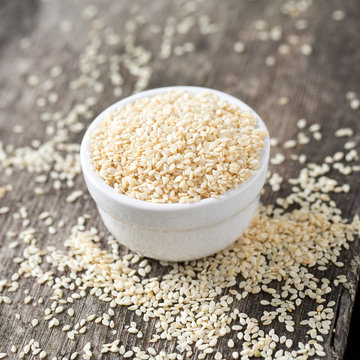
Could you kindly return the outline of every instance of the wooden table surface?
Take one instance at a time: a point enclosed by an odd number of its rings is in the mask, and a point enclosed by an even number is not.
[[[218,89],[238,97],[257,110],[268,126],[271,135],[281,143],[295,136],[297,119],[306,118],[309,123],[321,123],[323,139],[295,149],[280,151],[306,154],[308,161],[321,162],[326,154],[333,154],[344,145],[343,139],[334,137],[335,129],[351,127],[355,133],[351,140],[360,141],[360,110],[353,110],[345,96],[350,90],[360,96],[360,8],[357,0],[285,1],[281,0],[177,1],[146,0],[92,1],[96,8],[84,0],[2,0],[0,4],[0,140],[4,148],[11,152],[11,144],[18,149],[36,145],[35,138],[42,144],[52,136],[51,116],[61,119],[91,96],[98,101],[89,100],[85,110],[78,108],[78,117],[85,126],[77,125],[70,134],[69,143],[79,143],[85,128],[97,113],[119,99],[139,90],[170,85],[194,85]],[[65,323],[66,314],[59,314],[60,326],[49,329],[49,322],[44,320],[44,309],[52,304],[52,290],[45,284],[40,284],[36,276],[20,277],[18,290],[11,293],[1,280],[17,282],[17,257],[22,257],[25,245],[17,234],[30,227],[35,228],[39,248],[54,246],[61,248],[78,216],[87,213],[92,216],[88,223],[98,228],[102,237],[108,236],[92,200],[85,194],[72,203],[65,200],[74,190],[87,190],[77,165],[73,163],[74,185],[71,189],[62,180],[60,189],[48,170],[30,172],[30,164],[23,169],[13,164],[13,171],[5,170],[0,149],[0,187],[10,183],[12,187],[0,200],[0,207],[9,207],[9,212],[0,215],[0,295],[4,296],[0,305],[0,352],[8,353],[8,359],[17,359],[25,346],[33,337],[47,353],[47,358],[65,359],[78,349],[80,353],[87,342],[93,343],[94,358],[122,358],[120,354],[101,355],[96,345],[112,341],[119,337],[127,349],[135,344],[146,350],[154,322],[146,324],[125,307],[116,307],[115,329],[93,323],[82,336],[73,341],[60,329]],[[331,324],[331,332],[323,338],[327,359],[342,359],[345,351],[353,304],[359,276],[359,242],[355,241],[341,255],[348,281],[346,288],[338,287],[327,298],[336,301],[335,317]],[[345,217],[352,218],[360,209],[359,172],[346,176],[346,183],[351,184],[351,192],[334,196]],[[77,320],[91,313],[102,314],[109,306],[92,296],[87,296],[73,304]],[[283,164],[270,167],[287,179],[298,173],[300,163],[287,159]],[[262,314],[257,296],[254,301],[235,301],[233,306],[245,311],[250,306],[255,314]],[[116,66],[117,56],[128,52],[129,64],[124,60],[121,70],[122,79],[108,75]],[[289,190],[285,184],[278,193],[268,187],[261,201],[274,204],[275,199]],[[123,327],[135,320],[146,335],[142,338],[133,337]],[[49,234],[48,226],[37,216],[47,210],[54,220],[55,234]],[[226,336],[216,346],[225,359],[231,359]],[[175,341],[154,344],[157,350],[175,351]],[[54,164],[50,150],[45,149],[39,162]],[[156,261],[149,260],[154,274],[161,275],[165,269]],[[294,344],[306,341],[305,331],[292,333]],[[315,305],[305,298],[299,312],[310,311]],[[91,55],[99,38],[104,39],[98,49],[98,58]],[[339,21],[333,19],[343,14],[333,10],[345,10],[346,18]],[[338,270],[330,266],[327,277],[334,277]],[[92,82],[86,81],[87,65],[90,69]],[[32,327],[32,318],[39,318],[39,325]],[[25,358],[34,359],[40,357],[30,352]],[[42,184],[38,174],[45,174],[47,180]],[[33,297],[29,304],[23,304],[26,296]],[[282,329],[281,324],[273,323],[275,330]],[[13,344],[19,349],[16,353],[10,352]],[[58,221],[64,221],[64,227],[57,228]],[[137,53],[129,44],[140,46]],[[26,207],[28,215],[23,214],[21,207]],[[172,34],[173,24],[179,31]],[[345,178],[335,173],[341,182]],[[191,359],[198,359],[195,351]],[[129,250],[121,249],[123,255]],[[78,152],[76,147],[70,153]]]

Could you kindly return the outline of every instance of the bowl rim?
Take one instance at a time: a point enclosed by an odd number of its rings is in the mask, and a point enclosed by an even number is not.
[[[182,211],[186,209],[199,209],[207,206],[214,205],[224,202],[232,198],[250,190],[252,185],[261,175],[263,171],[267,169],[270,153],[270,136],[267,128],[260,116],[248,105],[239,99],[233,96],[218,90],[204,87],[192,86],[168,86],[148,90],[131,95],[114,103],[98,114],[88,127],[83,137],[80,148],[80,160],[83,173],[87,180],[105,196],[120,205],[139,210],[160,211]],[[119,107],[130,103],[142,98],[151,97],[171,91],[187,91],[193,93],[210,92],[215,94],[220,98],[238,106],[240,109],[249,111],[255,118],[259,127],[267,131],[264,141],[264,146],[260,155],[260,165],[259,169],[255,170],[249,179],[240,184],[235,188],[230,189],[217,198],[206,198],[195,202],[185,203],[154,203],[141,200],[116,192],[114,188],[107,184],[94,170],[90,162],[90,140],[89,136],[103,120],[105,116],[114,111]]]

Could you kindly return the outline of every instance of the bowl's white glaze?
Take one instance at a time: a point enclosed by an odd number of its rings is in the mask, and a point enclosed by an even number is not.
[[[178,261],[190,260],[210,255],[228,246],[238,238],[250,223],[258,205],[260,192],[265,182],[270,150],[269,138],[267,135],[260,160],[260,168],[254,172],[251,178],[237,187],[228,191],[217,199],[211,198],[188,204],[157,204],[134,199],[118,193],[95,173],[90,161],[90,141],[89,136],[108,113],[112,112],[120,106],[133,102],[140,98],[153,96],[173,90],[195,93],[207,91],[215,93],[218,97],[234,104],[242,109],[250,111],[257,121],[259,127],[267,130],[265,125],[259,116],[246,104],[234,97],[222,92],[206,88],[186,86],[173,86],[148,90],[126,98],[112,105],[96,117],[87,130],[82,141],[80,155],[83,174],[89,191],[96,203],[103,221],[114,237],[121,243],[142,255],[161,260]]]

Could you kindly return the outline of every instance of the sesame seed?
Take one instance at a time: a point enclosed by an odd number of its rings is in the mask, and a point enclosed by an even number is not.
[[[285,96],[281,97],[280,97],[278,101],[278,103],[280,106],[284,106],[288,104],[289,102],[289,98]]]
[[[307,29],[308,25],[308,21],[305,19],[299,19],[295,21],[294,26],[296,30],[303,30]]]
[[[332,12],[332,16],[333,20],[337,21],[341,21],[345,19],[346,15],[344,11],[342,10],[335,10]]]
[[[233,48],[236,53],[243,53],[245,49],[245,46],[243,42],[239,41],[237,41],[236,43],[235,41]]]
[[[297,145],[295,140],[287,140],[283,145],[283,146],[285,149],[297,147],[295,146]]]
[[[291,47],[287,44],[281,44],[278,48],[278,50],[279,54],[284,55],[288,55],[291,51]]]
[[[17,124],[18,125],[14,125],[13,129],[14,133],[19,134],[20,134],[24,132],[24,128],[23,125]]]
[[[67,331],[71,329],[69,328],[71,328],[69,324],[67,324],[62,327],[62,331],[66,332]]]
[[[71,31],[72,29],[72,25],[70,21],[64,20],[62,22],[61,20],[59,27],[60,31],[66,33]]]
[[[278,144],[278,140],[275,138],[271,138],[270,140],[270,144],[272,147],[276,147]]]
[[[313,138],[318,141],[321,141],[323,137],[322,138],[322,133],[320,132],[314,132],[313,134]]]
[[[351,109],[356,110],[360,108],[360,100],[356,98],[354,100],[353,98],[350,102],[350,105]]]
[[[271,67],[275,65],[276,61],[275,57],[273,56],[267,56],[265,59],[265,65],[269,67]]]
[[[2,207],[0,209],[0,214],[7,214],[10,210],[10,208],[6,206]]]
[[[37,86],[40,82],[39,78],[35,75],[29,75],[27,79],[27,81],[28,85],[33,87]]]
[[[2,301],[6,304],[10,304],[8,305],[12,304],[12,300],[7,296],[3,296],[1,297]]]
[[[53,67],[52,67],[50,71],[50,76],[54,78],[56,78],[60,76],[63,72],[63,70],[61,66],[57,65]]]
[[[309,131],[313,133],[316,132],[318,132],[321,128],[320,124],[316,123],[312,124],[309,128]]]
[[[83,191],[79,190],[75,191],[74,190],[71,194],[66,197],[66,202],[71,203],[73,202],[83,195]]]
[[[313,50],[311,45],[309,44],[303,44],[300,49],[302,54],[306,56],[308,56],[312,54]]]
[[[338,137],[349,137],[353,136],[354,133],[352,129],[350,128],[340,128],[335,131],[335,136]]]
[[[352,100],[356,98],[356,93],[352,91],[350,91],[346,93],[346,99],[348,100]]]
[[[130,350],[126,352],[125,352],[123,356],[123,358],[129,358],[133,356],[134,352]]]
[[[27,37],[25,37],[20,40],[19,45],[22,50],[28,49],[32,44],[32,40],[29,38]]]
[[[302,129],[304,129],[305,128],[307,124],[307,120],[303,118],[302,118],[298,120],[297,123],[297,128]]]

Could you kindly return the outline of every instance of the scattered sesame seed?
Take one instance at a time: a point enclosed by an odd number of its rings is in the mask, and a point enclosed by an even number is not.
[[[24,50],[28,49],[32,44],[32,40],[30,38],[26,37],[25,37],[21,39],[19,44],[21,49]]]
[[[237,41],[236,43],[235,41],[233,48],[236,53],[243,53],[245,49],[245,46],[243,42],[241,41]]]
[[[293,344],[293,341],[291,339],[287,339],[285,343],[285,344],[287,348],[291,348]]]
[[[28,303],[32,302],[33,299],[32,296],[26,296],[24,300],[24,304],[28,304]]]
[[[333,20],[337,21],[341,21],[345,19],[346,15],[346,13],[342,10],[335,10],[332,12],[332,16]]]
[[[346,93],[346,98],[347,100],[351,100],[356,99],[356,93],[352,91],[350,91]]]
[[[83,195],[83,191],[79,190],[75,190],[77,191],[74,191],[69,195],[66,197],[66,202],[71,203],[73,202]]]
[[[313,138],[318,141],[321,141],[322,139],[322,133],[320,132],[314,132],[313,134]]]
[[[269,185],[270,183],[273,192],[276,192],[280,190],[280,186],[283,181],[283,178],[277,173],[273,173],[269,180]]]
[[[356,110],[360,108],[360,100],[356,98],[354,100],[353,98],[350,102],[350,106],[352,110]]]
[[[285,156],[283,154],[279,153],[278,152],[275,156],[270,159],[270,163],[274,165],[278,165],[283,163],[285,160]]]
[[[321,127],[321,125],[317,123],[312,124],[309,128],[309,131],[313,133],[316,132],[320,131]]]
[[[281,97],[280,97],[278,101],[278,103],[280,106],[284,106],[288,104],[289,102],[289,98],[285,96]]]
[[[98,13],[98,8],[94,5],[89,5],[82,11],[81,16],[84,20],[90,20],[94,18]]]
[[[335,136],[338,137],[349,137],[353,136],[354,132],[351,128],[340,128],[335,131]]]
[[[265,30],[267,26],[267,22],[266,21],[262,19],[259,19],[254,22],[254,28],[259,31],[264,30]]]
[[[40,81],[38,77],[35,75],[29,75],[27,78],[27,82],[29,86],[35,87],[35,86],[39,85]]]
[[[17,124],[18,125],[14,125],[13,129],[14,133],[19,134],[20,134],[24,132],[24,128],[23,125]]]
[[[313,50],[311,45],[306,43],[302,45],[300,50],[303,55],[307,56],[311,55]]]
[[[283,55],[287,55],[290,54],[291,50],[291,47],[287,44],[281,44],[278,48],[278,50],[279,54]]]
[[[7,296],[2,296],[1,298],[4,303],[9,305],[12,304],[12,300]]]
[[[307,124],[307,120],[303,118],[302,118],[298,120],[297,123],[297,128],[302,129],[304,129],[305,128]]]
[[[265,65],[271,67],[275,65],[276,61],[275,57],[273,56],[267,56],[265,59]]]
[[[53,226],[49,226],[48,229],[48,233],[51,234],[55,234],[57,231]]]
[[[11,209],[7,206],[3,206],[5,207],[1,207],[0,210],[0,214],[7,214],[10,210]]]
[[[287,140],[283,145],[283,146],[285,149],[292,148],[296,147],[297,144],[296,141],[291,139],[292,140]]]
[[[60,31],[66,33],[71,31],[72,30],[72,26],[71,22],[67,20],[63,20],[62,22],[61,20],[59,27]]]
[[[52,67],[50,71],[50,76],[54,78],[56,78],[60,76],[63,72],[63,70],[61,66],[57,65],[53,67]]]
[[[295,21],[294,26],[296,30],[304,30],[308,28],[308,21],[305,19],[299,19]]]

